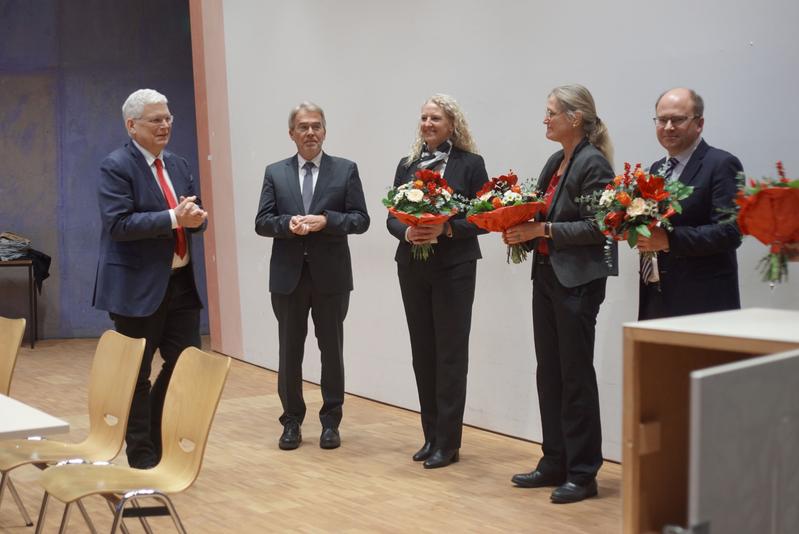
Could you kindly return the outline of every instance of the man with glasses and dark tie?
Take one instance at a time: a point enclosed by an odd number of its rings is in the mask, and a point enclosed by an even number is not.
[[[639,300],[639,319],[651,319],[740,308],[736,250],[741,242],[741,233],[734,222],[725,222],[729,217],[725,210],[733,207],[737,186],[736,176],[743,170],[740,160],[728,152],[710,146],[702,139],[704,101],[695,91],[685,88],[674,88],[662,94],[657,101],[654,121],[658,140],[667,152],[667,156],[651,165],[650,172],[662,175],[668,180],[678,180],[694,188],[692,195],[681,202],[682,212],[670,218],[675,228],[668,232],[659,227],[653,228],[651,237],[638,237],[639,251],[658,252],[653,263],[642,261]]]
[[[272,307],[278,322],[279,356],[278,390],[283,409],[280,421],[284,428],[278,446],[284,450],[296,449],[302,441],[301,429],[306,410],[302,388],[302,365],[309,310],[313,320],[315,333],[321,353],[321,387],[323,403],[319,414],[322,428],[319,445],[326,450],[340,447],[339,427],[344,399],[343,327],[353,283],[348,235],[365,233],[370,223],[357,166],[354,162],[325,154],[321,148],[326,135],[326,123],[323,109],[310,102],[302,102],[291,111],[289,117],[289,135],[297,147],[297,155],[267,166],[254,228],[259,235],[273,238],[269,279]]]
[[[108,311],[117,331],[130,337],[146,339],[146,347],[132,401],[126,434],[128,464],[133,468],[150,468],[157,464],[161,455],[161,417],[166,390],[179,355],[188,346],[200,346],[200,310],[202,306],[196,287],[193,271],[192,233],[206,229],[207,216],[198,199],[198,187],[184,158],[165,150],[170,138],[173,121],[165,96],[151,89],[140,89],[129,95],[122,107],[124,122],[130,141],[107,156],[101,165],[98,195],[102,227],[93,303],[97,309]],[[158,348],[164,363],[154,384],[149,383],[153,355]]]

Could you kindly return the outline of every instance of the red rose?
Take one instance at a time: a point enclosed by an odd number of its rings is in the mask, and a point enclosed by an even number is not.
[[[609,212],[606,216],[604,220],[605,226],[611,228],[615,229],[620,225],[624,218],[624,212],[613,211],[615,212]]]

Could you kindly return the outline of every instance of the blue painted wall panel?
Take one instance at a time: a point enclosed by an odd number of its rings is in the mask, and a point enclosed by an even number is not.
[[[45,284],[46,323],[40,328],[45,337],[79,337],[96,335],[112,325],[106,314],[92,308],[91,303],[98,251],[100,224],[96,196],[99,162],[108,153],[128,140],[120,112],[122,103],[131,92],[142,87],[155,88],[169,97],[171,110],[177,117],[169,149],[186,157],[196,174],[197,155],[188,7],[187,0],[48,1],[17,2],[0,0],[1,28],[13,28],[11,33],[0,32],[0,83],[17,84],[20,94],[26,93],[19,74],[38,71],[49,76],[50,115],[28,122],[28,129],[13,132],[0,128],[0,138],[17,137],[19,146],[31,146],[24,136],[36,137],[50,131],[55,139],[47,153],[52,169],[37,179],[36,189],[51,191],[54,196],[37,209],[53,214],[49,220],[26,211],[7,213],[1,202],[0,229],[25,229],[31,237],[47,234],[49,241],[39,237],[37,247],[54,257],[53,278]],[[22,115],[23,105],[0,98],[0,116]],[[199,284],[205,302],[205,281],[202,242],[196,242],[195,259],[201,266]],[[13,205],[22,193],[14,192],[5,202]],[[203,314],[203,327],[207,332],[207,316]],[[16,29],[27,24],[29,31]],[[4,177],[1,161],[0,177]]]

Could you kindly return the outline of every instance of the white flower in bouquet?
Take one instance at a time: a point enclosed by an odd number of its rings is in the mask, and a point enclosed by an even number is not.
[[[488,191],[479,197],[480,200],[482,201],[486,201],[490,199],[491,197],[493,192],[492,191]]]
[[[658,214],[658,207],[657,202],[651,199],[646,199],[646,206],[644,211],[644,215],[653,217]]]
[[[405,195],[409,201],[414,202],[419,202],[424,198],[424,194],[421,190],[417,189],[412,189],[406,192]]]
[[[509,190],[504,193],[502,198],[503,204],[510,204],[516,202],[522,201],[522,194]]]
[[[605,207],[610,206],[615,198],[616,192],[615,190],[604,190],[600,198],[599,203],[600,206]]]
[[[627,207],[626,212],[630,217],[634,217],[642,215],[646,212],[647,206],[646,200],[642,197],[638,197],[633,199],[629,206]]]
[[[444,198],[445,202],[448,202],[451,198],[452,195],[445,189],[441,189],[441,196]]]

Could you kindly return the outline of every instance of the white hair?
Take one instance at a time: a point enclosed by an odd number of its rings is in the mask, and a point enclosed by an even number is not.
[[[128,96],[122,107],[123,119],[137,119],[141,118],[146,105],[151,104],[167,104],[168,100],[164,95],[152,89],[139,89]]]

